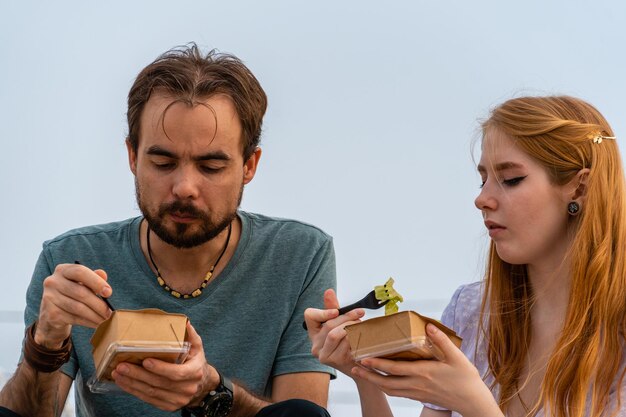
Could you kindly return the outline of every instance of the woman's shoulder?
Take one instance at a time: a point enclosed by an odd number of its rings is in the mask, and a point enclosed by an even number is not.
[[[475,311],[479,311],[483,296],[484,282],[480,281],[468,284],[464,284],[457,288],[444,312],[444,316],[446,312],[455,316],[459,315],[465,315]]]
[[[469,331],[475,331],[478,323],[483,295],[484,287],[484,281],[480,281],[472,283],[461,285],[455,292],[443,313],[442,318],[442,322],[447,326],[453,329],[462,336]]]

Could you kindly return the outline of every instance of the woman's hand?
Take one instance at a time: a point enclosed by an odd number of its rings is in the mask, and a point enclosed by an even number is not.
[[[432,324],[427,324],[427,331],[434,346],[442,352],[444,357],[438,360],[395,361],[377,358],[368,358],[361,361],[363,366],[384,372],[387,376],[361,367],[353,367],[352,375],[372,383],[388,395],[409,398],[438,405],[458,412],[466,417],[477,416],[499,416],[503,415],[490,391],[483,381],[476,368],[442,331]]]
[[[352,310],[344,315],[338,316],[338,310],[339,306],[335,292],[331,289],[327,289],[324,294],[324,302],[325,310],[310,308],[305,311],[304,316],[307,325],[309,337],[312,343],[312,354],[318,358],[320,362],[330,366],[353,378],[354,376],[351,371],[355,364],[350,353],[350,346],[346,337],[346,332],[344,328],[346,325],[357,323],[364,314],[363,309]]]

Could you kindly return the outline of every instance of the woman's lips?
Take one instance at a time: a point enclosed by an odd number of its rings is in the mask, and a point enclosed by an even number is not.
[[[492,239],[493,238],[501,232],[505,230],[507,228],[497,223],[490,220],[486,220],[484,223],[488,230],[489,235]]]

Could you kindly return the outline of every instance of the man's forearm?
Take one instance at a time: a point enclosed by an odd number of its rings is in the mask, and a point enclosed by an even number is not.
[[[233,384],[234,391],[233,396],[233,400],[234,400],[232,409],[228,417],[253,417],[263,408],[272,403],[268,400],[257,397],[247,391],[239,385]]]
[[[60,371],[49,373],[41,373],[36,371],[32,368],[23,360],[19,365],[14,375],[5,385],[0,393],[0,405],[10,409],[24,417],[33,416],[52,417],[56,417],[60,415],[64,405],[59,403],[59,386],[62,376]]]

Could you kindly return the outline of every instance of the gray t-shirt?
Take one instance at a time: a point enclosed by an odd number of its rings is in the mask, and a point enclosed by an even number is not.
[[[27,326],[38,318],[43,280],[53,272],[56,265],[78,261],[89,268],[106,270],[113,293],[109,300],[116,309],[158,308],[168,312],[186,314],[202,338],[207,360],[225,375],[238,381],[257,395],[271,395],[271,378],[283,374],[314,371],[335,374],[332,369],[321,364],[312,356],[310,343],[302,326],[304,310],[309,307],[323,308],[323,290],[336,287],[336,270],[332,238],[318,228],[293,220],[279,219],[238,211],[242,224],[242,234],[234,255],[219,276],[211,282],[199,297],[185,300],[175,298],[160,287],[140,248],[139,227],[143,217],[70,231],[54,239],[45,242],[28,290],[25,322]],[[74,349],[71,360],[61,370],[75,380],[77,416],[156,416],[179,415],[161,411],[128,394],[92,394],[85,385],[95,371],[90,341],[94,330],[75,325],[72,330]]]

